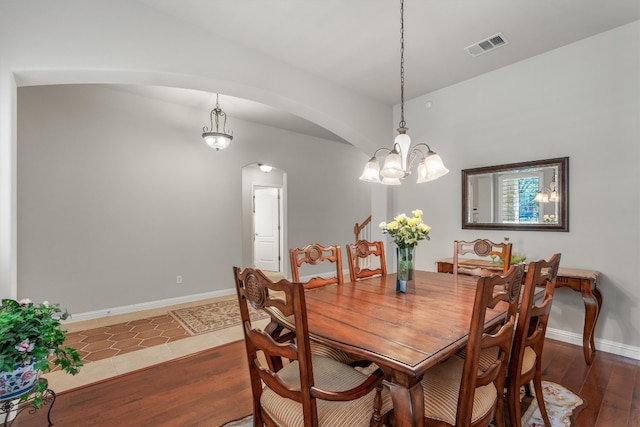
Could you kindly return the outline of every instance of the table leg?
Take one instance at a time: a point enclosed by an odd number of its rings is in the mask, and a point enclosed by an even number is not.
[[[583,334],[583,350],[586,363],[590,365],[593,361],[595,357],[595,341],[594,339],[595,327],[602,303],[602,297],[600,291],[596,288],[587,292],[581,292],[585,307],[585,320]]]
[[[407,387],[391,382],[390,385],[390,390],[393,401],[395,421],[394,427],[412,427],[416,426],[420,427],[424,427],[424,396],[421,384],[418,380],[417,384]]]

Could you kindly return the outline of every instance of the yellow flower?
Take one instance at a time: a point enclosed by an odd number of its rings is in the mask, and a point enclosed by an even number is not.
[[[422,219],[423,212],[417,209],[412,212],[412,217],[407,217],[404,213],[398,215],[389,223],[381,222],[379,226],[383,233],[387,233],[392,237],[394,241],[400,248],[413,247],[417,245],[419,241],[424,239],[429,240],[429,234],[431,227],[424,223]]]
[[[401,223],[406,221],[407,219],[407,217],[404,213],[399,215],[395,218],[396,221]]]
[[[421,231],[427,234],[431,231],[431,227],[426,224],[422,223],[421,223],[419,224],[418,224],[417,228]]]

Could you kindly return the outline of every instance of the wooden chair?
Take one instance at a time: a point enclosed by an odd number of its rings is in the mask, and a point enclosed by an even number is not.
[[[392,400],[387,390],[382,387],[383,373],[379,368],[370,375],[366,375],[349,366],[329,358],[311,354],[304,288],[301,283],[292,283],[284,279],[274,283],[258,270],[246,268],[243,272],[237,267],[233,267],[245,341],[253,398],[254,426],[305,426],[344,425],[346,419],[350,426],[381,426],[383,416],[392,408]],[[282,336],[274,337],[252,325],[249,312],[249,305],[256,309],[262,309],[285,319],[293,326]]]
[[[332,284],[343,285],[341,246],[331,246],[325,247],[316,243],[308,245],[302,249],[298,248],[290,250],[290,262],[293,282],[300,282],[300,274],[299,269],[303,264],[316,265],[323,263],[334,263],[336,269],[335,276],[324,277],[315,277],[303,283],[304,287],[309,289]],[[311,344],[312,353],[331,358],[338,361],[356,366],[362,365],[364,362],[355,360],[344,352],[324,345],[313,340]]]
[[[359,240],[354,244],[347,244],[348,264],[350,276],[350,280],[353,282],[357,280],[379,275],[386,275],[386,266],[384,244],[382,241],[370,242],[363,240]],[[379,268],[365,268],[361,267],[362,261],[370,256],[376,256],[379,260]]]
[[[525,386],[528,393],[530,395],[529,383],[533,380],[536,398],[543,420],[547,426],[551,426],[543,398],[541,379],[541,359],[547,325],[552,303],[561,254],[556,252],[548,261],[541,260],[529,263],[525,280],[521,305],[516,328],[507,378],[507,393],[509,414],[512,426],[520,426],[521,420],[520,395],[520,387]],[[543,300],[538,306],[535,300],[535,289],[539,286],[545,288]]]
[[[495,243],[486,239],[477,239],[473,241],[462,241],[454,240],[453,270],[454,274],[458,273],[475,275],[490,274],[491,272],[482,268],[471,268],[459,267],[459,255],[463,255],[472,253],[477,257],[496,257],[502,261],[502,268],[503,274],[507,273],[511,265],[511,261],[512,243]]]
[[[487,309],[495,307],[499,302],[504,301],[511,307],[517,307],[523,274],[523,265],[512,267],[506,275],[479,276],[469,332],[467,357],[463,358],[452,356],[445,362],[427,371],[422,381],[424,394],[425,426],[452,426],[461,427],[490,425],[495,416],[496,427],[504,427],[503,407],[504,403],[503,392],[506,374],[516,319],[514,314],[508,315],[506,320],[498,330],[492,333],[485,332],[485,320]],[[496,348],[495,356],[484,371],[479,369],[480,357],[482,350],[492,347]],[[515,313],[515,308],[508,313]]]
[[[327,262],[334,263],[336,271],[335,276],[327,277],[315,277],[309,280],[304,284],[306,288],[312,288],[335,283],[339,285],[343,285],[342,264],[342,259],[340,246],[332,246],[324,247],[316,243],[305,246],[307,247],[302,248],[290,249],[290,262],[293,282],[300,282],[299,268],[304,264],[316,265]]]

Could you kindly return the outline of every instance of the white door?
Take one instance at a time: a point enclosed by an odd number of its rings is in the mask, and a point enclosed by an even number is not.
[[[279,189],[271,187],[254,187],[254,266],[259,269],[273,271],[280,271],[280,226]]]

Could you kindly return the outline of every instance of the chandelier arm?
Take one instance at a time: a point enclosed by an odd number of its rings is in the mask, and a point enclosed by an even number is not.
[[[211,118],[211,132],[213,132],[214,126],[214,119],[215,121],[215,128],[217,133],[218,131],[218,112],[219,108],[216,106],[217,107],[213,109],[210,114]],[[215,116],[215,120],[214,118]]]
[[[381,147],[376,150],[373,155],[372,158],[377,158],[378,152],[382,151],[386,151],[387,153],[387,154],[392,152],[392,150],[385,147]]]
[[[415,149],[418,147],[422,146],[426,147],[428,152],[430,152],[432,151],[429,146],[428,144],[424,143],[419,143],[417,144],[412,148]]]
[[[417,148],[417,146],[413,148],[412,149],[409,154],[407,160],[407,165],[406,167],[407,171],[410,171],[416,158],[420,157],[420,161],[421,160],[425,159],[425,155],[423,151]]]

